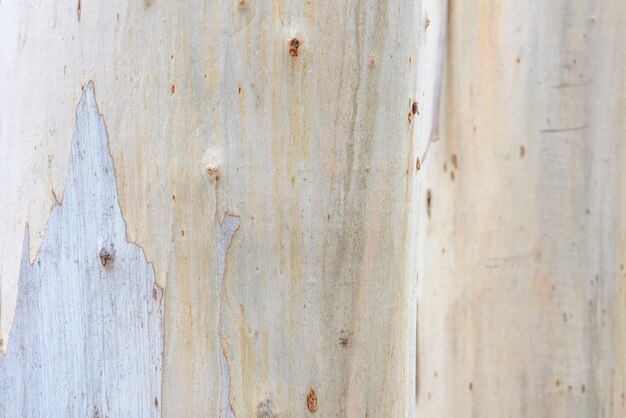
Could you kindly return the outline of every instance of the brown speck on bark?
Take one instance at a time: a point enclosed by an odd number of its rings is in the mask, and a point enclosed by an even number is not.
[[[412,104],[412,112],[415,116],[415,114],[419,115],[419,109],[418,105],[416,101],[415,100]]]
[[[585,385],[582,385],[581,388],[581,393],[584,394],[585,394],[586,389]]]
[[[428,188],[426,195],[427,213],[429,219],[431,217],[432,199],[432,191],[429,189]]]
[[[78,0],[77,3],[77,18],[78,22],[80,22],[81,12],[81,0]]]
[[[239,86],[238,90],[238,94],[241,94],[242,90],[241,86]]]
[[[289,43],[289,55],[292,57],[298,57],[298,50],[301,44],[300,40],[297,38],[292,38]]]
[[[419,157],[417,157],[416,160],[416,171],[419,171],[421,168],[421,163]]]
[[[368,67],[371,69],[375,68],[376,66],[376,55],[373,53],[371,53],[369,57],[368,63]]]
[[[346,330],[342,330],[340,333],[339,340],[339,344],[344,347],[346,347],[349,345],[350,339],[350,332]]]
[[[317,399],[315,391],[311,388],[307,396],[307,406],[308,410],[312,413],[315,413],[317,410]]]
[[[183,236],[185,236],[185,231],[183,230],[181,230],[181,236],[185,237]]]
[[[450,173],[451,180],[454,181],[455,179],[455,173],[456,172],[452,171]]]
[[[555,383],[556,385],[556,387],[560,387],[560,382],[561,384],[560,380],[557,379]]]
[[[425,17],[424,27],[425,31],[429,26],[430,24],[430,20],[428,16]]]
[[[516,59],[516,63],[519,64],[521,61],[521,57],[518,56]]]
[[[155,408],[158,408],[159,403],[158,398],[155,397],[154,402]]]
[[[171,86],[171,94],[174,94],[175,92],[175,86],[173,83]]]
[[[174,200],[176,200],[176,196],[174,195],[172,195],[172,200],[176,201]]]
[[[519,150],[520,156],[520,158],[524,158],[525,152],[525,147],[522,145],[521,145]]]
[[[469,384],[469,390],[472,391],[473,389],[473,384],[471,381]]]
[[[456,154],[452,154],[451,157],[451,162],[454,168],[457,169],[458,167],[458,159]]]
[[[107,266],[111,264],[113,259],[113,256],[110,251],[109,252],[106,248],[102,248],[99,253],[99,258],[102,265],[106,267]]]

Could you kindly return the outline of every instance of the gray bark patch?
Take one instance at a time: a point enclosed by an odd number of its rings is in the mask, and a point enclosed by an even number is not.
[[[78,104],[65,192],[62,204],[52,208],[41,249],[33,264],[29,264],[27,231],[23,243],[22,261],[15,317],[5,356],[0,355],[0,417],[66,416],[71,417],[160,417],[162,354],[163,345],[161,292],[155,287],[153,267],[147,261],[142,249],[126,240],[126,229],[118,201],[117,190],[105,126],[96,104],[93,85],[89,82]]]

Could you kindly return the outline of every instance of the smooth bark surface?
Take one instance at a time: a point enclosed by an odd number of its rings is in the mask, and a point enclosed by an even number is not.
[[[460,1],[451,3],[440,140],[432,146],[424,166],[420,236],[418,417],[625,417],[626,366],[625,362],[626,324],[626,183],[625,79],[626,3],[577,0],[550,2],[508,1]]]
[[[3,0],[0,4],[0,153],[2,157],[0,230],[4,231],[0,249],[0,329],[9,360],[14,342],[10,325],[25,323],[16,334],[35,339],[39,332],[29,319],[14,316],[20,267],[41,257],[56,217],[67,200],[67,184],[75,106],[91,79],[108,134],[120,207],[128,241],[143,249],[153,271],[139,278],[163,288],[163,389],[158,408],[166,416],[382,416],[408,416],[415,406],[415,207],[417,142],[412,104],[417,97],[419,47],[424,26],[421,4],[411,1],[306,2],[195,1],[185,4],[155,0],[135,1],[26,2]],[[78,242],[66,254],[94,255]],[[109,283],[97,292],[116,299],[116,287]],[[29,223],[29,251],[22,251],[24,224]],[[80,273],[81,280],[98,280],[94,269]],[[49,260],[51,270],[62,272],[63,264]],[[134,272],[122,257],[119,268]],[[135,307],[148,303],[140,292]],[[13,391],[26,390],[18,381]],[[86,233],[76,224],[74,234]],[[128,331],[120,324],[120,338]]]

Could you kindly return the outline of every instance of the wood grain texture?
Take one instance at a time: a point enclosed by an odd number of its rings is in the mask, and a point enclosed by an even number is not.
[[[626,190],[624,182],[626,159],[625,100],[626,40],[625,3],[574,0],[550,2],[503,1],[453,1],[451,6],[440,141],[433,145],[424,166],[423,206],[420,230],[419,333],[419,379],[418,416],[425,417],[625,417],[626,275]]]
[[[96,105],[93,86],[90,82],[78,104],[66,187],[63,202],[52,209],[40,252],[31,266],[29,262],[27,231],[24,240],[16,315],[6,354],[0,354],[0,417],[76,416],[85,417],[160,417],[163,335],[161,302],[162,294],[154,282],[154,273],[141,248],[127,241],[125,224],[119,206],[113,168],[104,123]]]

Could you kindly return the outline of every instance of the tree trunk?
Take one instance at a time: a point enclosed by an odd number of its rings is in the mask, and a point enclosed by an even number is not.
[[[379,417],[621,417],[626,415],[625,319],[626,240],[624,92],[626,9],[621,3],[566,0],[550,2],[446,0],[323,2],[250,0],[171,2],[161,0],[48,2],[0,1],[0,370],[0,416]]]
[[[441,139],[432,145],[422,171],[420,241],[418,309],[419,384],[417,416],[426,417],[625,417],[625,359],[626,197],[625,87],[626,53],[626,11],[624,2],[597,2],[585,0],[545,2],[499,1],[452,1],[451,6],[441,125]]]
[[[0,356],[0,416],[308,416],[410,417],[415,407],[416,222],[417,172],[416,98],[424,25],[422,6],[414,1],[301,2],[195,1],[185,5],[157,0],[96,2],[92,1],[34,3],[4,0],[0,4],[0,153],[2,160],[0,226],[0,336],[5,354]]]

